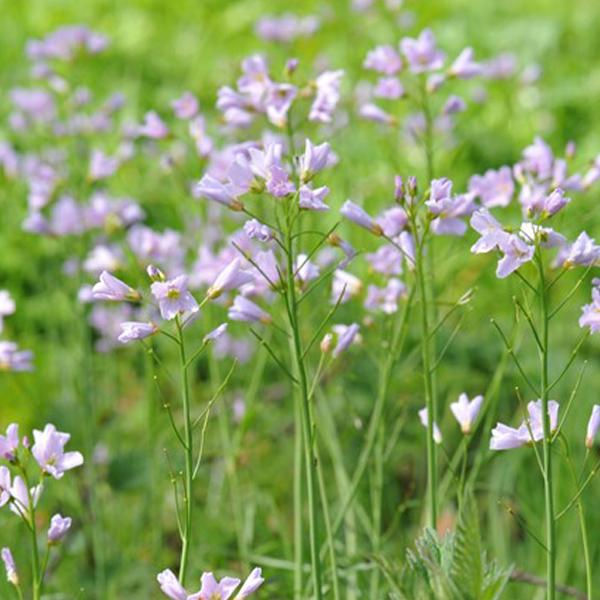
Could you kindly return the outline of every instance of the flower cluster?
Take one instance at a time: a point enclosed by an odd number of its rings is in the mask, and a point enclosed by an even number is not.
[[[15,372],[28,371],[32,370],[32,363],[33,355],[31,351],[20,350],[18,346],[15,342],[4,340],[0,340],[0,371],[11,371]],[[0,333],[2,333],[4,326],[4,318],[14,313],[16,309],[16,303],[8,291],[4,290],[0,290]]]

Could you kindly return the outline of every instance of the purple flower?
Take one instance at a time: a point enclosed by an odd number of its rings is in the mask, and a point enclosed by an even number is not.
[[[266,187],[268,192],[277,198],[282,198],[294,192],[295,190],[295,185],[290,180],[287,171],[283,168],[277,165],[273,165],[270,169]]]
[[[488,208],[509,206],[514,192],[514,183],[511,170],[509,166],[504,166],[497,170],[489,170],[483,175],[475,175],[470,178],[469,183],[469,192],[480,198],[484,207]]]
[[[500,246],[509,235],[503,228],[501,224],[495,219],[487,209],[480,209],[471,215],[470,223],[471,227],[481,235],[480,239],[471,247],[471,252],[478,254],[481,253],[486,253]]]
[[[473,60],[473,50],[471,47],[467,47],[462,51],[449,68],[448,75],[462,79],[469,79],[481,74],[482,70],[481,66]]]
[[[243,600],[249,596],[253,593],[264,583],[264,579],[262,576],[262,570],[256,566],[251,572],[236,595],[234,600]]]
[[[203,338],[203,343],[205,344],[211,341],[217,340],[219,338],[226,332],[228,325],[227,323],[222,323],[216,328],[207,334]]]
[[[592,333],[596,333],[600,332],[600,290],[596,286],[592,290],[592,302],[582,307],[582,314],[579,319],[579,327],[589,327]]]
[[[285,83],[274,84],[269,87],[268,94],[266,100],[266,112],[268,120],[277,127],[284,128],[287,123],[287,115],[298,92],[296,86]]]
[[[273,239],[273,232],[268,226],[261,223],[257,219],[252,219],[245,222],[243,229],[247,236],[251,239],[256,239],[262,242],[268,242]]]
[[[9,496],[11,500],[8,508],[15,514],[26,521],[30,522],[31,516],[31,508],[37,506],[42,490],[42,483],[28,490],[24,481],[20,476],[16,476],[13,481],[9,491]]]
[[[242,296],[237,296],[234,301],[228,312],[228,316],[231,320],[247,322],[259,322],[267,324],[271,322],[271,316],[253,302]]]
[[[295,269],[294,268],[295,277],[301,284],[305,284],[307,282],[315,279],[319,276],[320,270],[318,266],[309,260],[308,255],[300,253],[296,258]]]
[[[505,237],[500,239],[498,247],[505,254],[498,263],[496,273],[497,277],[501,279],[506,277],[518,269],[524,264],[532,260],[535,250],[534,246],[526,244],[517,234],[510,234]]]
[[[564,192],[561,188],[557,188],[549,194],[545,199],[544,204],[544,208],[542,212],[543,215],[552,216],[561,210],[565,206],[570,202],[570,198],[566,197],[565,196]]]
[[[468,396],[463,392],[459,397],[458,401],[450,404],[450,408],[457,421],[461,426],[463,433],[467,434],[471,432],[474,423],[480,411],[483,401],[483,396],[481,395],[475,396],[470,402]]]
[[[305,143],[305,149],[304,153],[299,159],[299,168],[300,178],[303,183],[307,183],[319,172],[330,165],[334,159],[330,149],[330,145],[326,142],[319,145],[314,145],[307,139]]]
[[[18,424],[12,423],[7,427],[6,436],[0,435],[0,458],[5,460],[12,461],[15,459],[17,450],[19,445],[19,437]]]
[[[396,77],[384,77],[379,79],[373,91],[375,97],[384,99],[393,100],[401,98],[406,93],[402,84]]]
[[[16,305],[9,292],[5,290],[0,290],[0,333],[3,329],[3,319],[5,316],[13,314],[15,311]]]
[[[445,55],[437,47],[435,37],[430,29],[424,29],[417,39],[406,37],[401,40],[400,47],[409,64],[410,72],[417,73],[439,69],[443,66]]]
[[[398,236],[405,227],[408,222],[408,217],[404,209],[400,207],[392,207],[381,214],[376,220],[381,227],[385,236],[392,238]]]
[[[19,579],[18,574],[16,569],[16,565],[12,553],[8,547],[3,547],[0,552],[0,557],[4,564],[6,572],[7,581],[15,586],[19,586]]]
[[[201,579],[201,587],[198,598],[200,600],[204,598],[219,600],[228,600],[240,583],[240,580],[236,578],[225,577],[218,582],[211,572],[203,573]],[[195,600],[195,596],[191,596],[189,600]]]
[[[156,139],[162,139],[168,136],[169,132],[168,128],[155,111],[150,111],[145,114],[143,124],[139,126],[137,133],[140,136]]]
[[[368,103],[361,106],[359,112],[361,117],[371,121],[388,125],[393,125],[396,121],[394,117],[376,105],[372,103]]]
[[[401,58],[394,48],[390,45],[381,45],[376,47],[368,53],[363,63],[363,67],[385,75],[395,75],[402,67],[402,62]]]
[[[237,256],[221,271],[213,283],[209,288],[207,292],[207,297],[211,299],[217,298],[223,293],[237,288],[254,280],[251,274],[241,269],[241,259]]]
[[[118,157],[110,157],[103,152],[98,150],[92,152],[90,163],[89,172],[88,177],[93,181],[104,179],[114,174],[119,167],[120,161]]]
[[[533,174],[540,180],[547,180],[551,178],[553,174],[554,160],[554,156],[550,147],[540,137],[536,137],[533,144],[524,149],[523,154],[523,159],[520,164],[524,170]]]
[[[43,431],[33,430],[34,442],[31,452],[41,469],[56,479],[60,479],[66,471],[79,466],[83,464],[83,457],[80,452],[64,452],[64,447],[70,438],[70,434],[57,431],[55,426],[51,424],[47,424]]]
[[[202,116],[198,116],[190,120],[189,125],[189,133],[195,144],[198,155],[203,158],[208,157],[213,149],[213,140],[207,135],[205,120]]]
[[[456,95],[451,95],[447,100],[444,106],[442,111],[444,115],[451,115],[466,111],[467,106],[464,100],[460,97]]]
[[[299,195],[299,206],[301,209],[318,211],[327,211],[331,208],[322,201],[329,193],[329,187],[324,186],[314,189],[306,185],[300,186]]]
[[[367,253],[366,258],[373,270],[384,275],[398,275],[402,273],[402,254],[396,247],[389,244],[380,246],[374,253]]]
[[[430,198],[426,203],[431,213],[436,217],[432,222],[432,229],[436,234],[463,235],[467,228],[466,224],[460,218],[471,214],[473,207],[473,197],[470,193],[457,196],[452,196],[452,182],[446,178],[433,180],[431,184]]]
[[[194,95],[191,92],[187,91],[180,97],[171,102],[171,106],[177,118],[186,120],[194,117],[198,111],[198,102]]]
[[[337,342],[331,355],[336,358],[343,352],[349,348],[351,344],[358,340],[360,326],[356,323],[352,323],[351,325],[337,325],[333,326],[333,331],[337,337]]]
[[[159,304],[161,315],[165,320],[172,320],[177,316],[186,312],[191,313],[196,313],[199,309],[197,302],[187,288],[187,281],[188,279],[186,275],[181,275],[173,279],[163,282],[160,281],[152,283],[151,288],[152,294]]]
[[[112,275],[106,271],[102,271],[99,278],[101,280],[93,286],[92,290],[93,298],[98,300],[121,301],[139,301],[141,297],[139,293],[119,279]]]
[[[168,597],[173,600],[200,600],[200,595],[189,595],[187,592],[179,582],[177,578],[172,571],[167,569],[157,575],[157,580],[160,586],[161,591]]]
[[[310,15],[302,18],[290,13],[286,13],[279,17],[269,16],[265,16],[258,20],[255,26],[255,31],[258,36],[265,40],[284,43],[285,42],[290,42],[299,37],[308,37],[318,30],[320,23],[318,17]]]
[[[319,75],[315,81],[316,91],[316,95],[309,113],[309,120],[327,123],[331,122],[333,113],[340,99],[340,90],[341,80],[344,74],[343,70],[326,71]]]
[[[374,285],[369,285],[367,289],[367,296],[364,305],[367,310],[380,310],[387,314],[392,314],[398,311],[398,299],[406,293],[406,287],[398,278],[391,278],[387,283],[385,287],[381,288]]]
[[[499,422],[492,431],[492,437],[490,441],[490,450],[507,450],[522,447],[530,441],[529,433],[526,425],[522,424],[519,428],[513,428]]]
[[[595,438],[600,427],[600,405],[593,405],[592,411],[587,427],[585,443],[586,448],[592,449],[594,442],[594,438]]]
[[[73,520],[69,517],[62,517],[59,513],[52,516],[49,529],[47,534],[48,542],[49,544],[54,545],[62,541],[70,529]]]
[[[363,208],[348,199],[341,207],[340,212],[344,217],[363,228],[378,236],[383,235],[383,229]]]
[[[20,351],[16,343],[7,341],[0,341],[0,371],[13,371],[15,372],[32,371],[32,365],[33,355],[31,351]]]
[[[427,429],[429,424],[428,408],[422,408],[418,413],[421,422],[423,426]],[[442,440],[442,435],[438,426],[434,421],[433,426],[433,439],[436,444],[441,444]]]
[[[11,498],[11,475],[9,470],[5,465],[0,465],[0,507],[1,507],[8,503]]]
[[[559,253],[558,260],[562,261],[563,267],[570,268],[576,265],[585,266],[589,266],[594,264],[600,260],[600,246],[596,245],[594,239],[590,237],[584,230],[573,243],[565,247],[563,251]]]
[[[157,325],[151,322],[147,322],[125,321],[120,324],[122,331],[118,337],[118,341],[124,344],[134,341],[141,340],[153,335],[159,331]]]

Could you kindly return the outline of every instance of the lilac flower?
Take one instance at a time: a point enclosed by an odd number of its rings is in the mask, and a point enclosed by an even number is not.
[[[240,583],[240,580],[236,578],[225,577],[218,582],[212,573],[203,573],[201,580],[201,588],[199,594],[199,599],[208,598],[206,599],[224,600],[228,600]]]
[[[307,139],[305,143],[305,150],[303,154],[299,159],[299,170],[300,178],[303,183],[307,183],[319,172],[330,165],[332,163],[333,157],[329,144],[326,142],[319,145],[314,145]]]
[[[592,288],[592,303],[582,306],[582,314],[579,319],[579,327],[589,327],[592,333],[596,333],[600,332],[600,289],[596,287]]]
[[[456,95],[452,95],[448,97],[442,111],[444,115],[451,115],[466,111],[467,106],[464,100],[460,97]]]
[[[430,94],[432,94],[439,90],[445,83],[447,79],[446,75],[442,73],[432,73],[427,77],[426,86],[426,91]]]
[[[480,198],[484,207],[488,208],[509,206],[514,192],[514,184],[510,167],[504,166],[496,171],[491,169],[486,171],[484,175],[475,175],[470,178],[468,190]]]
[[[406,93],[402,84],[396,77],[384,77],[379,79],[373,91],[373,95],[378,98],[393,100],[401,98]]]
[[[241,269],[241,259],[238,256],[221,271],[213,283],[209,288],[207,292],[207,297],[211,299],[215,299],[225,292],[230,291],[252,281],[253,279],[252,275]]]
[[[265,16],[258,20],[255,26],[255,33],[264,40],[283,43],[292,41],[299,37],[308,37],[317,31],[320,25],[318,17],[310,15],[302,18],[289,12],[278,17],[272,16]]]
[[[500,246],[505,240],[509,234],[505,232],[502,226],[491,214],[487,209],[480,209],[471,215],[470,223],[471,227],[481,235],[480,239],[471,247],[471,252],[478,254],[481,253],[486,253]]]
[[[192,119],[198,111],[198,102],[194,95],[191,92],[187,91],[180,97],[171,102],[171,106],[175,115],[179,119],[185,119],[183,120]]]
[[[592,411],[587,427],[585,443],[586,448],[591,449],[594,444],[594,440],[600,427],[600,405],[593,405]]]
[[[408,217],[405,210],[400,207],[392,207],[381,214],[376,220],[381,227],[385,236],[392,238],[398,236],[405,227],[408,222]]]
[[[169,129],[159,116],[155,111],[149,111],[144,116],[144,122],[138,129],[137,135],[154,139],[163,139],[169,135]]]
[[[4,465],[0,465],[0,508],[6,504],[10,501],[11,497],[10,488],[11,490],[11,474],[8,468]]]
[[[298,92],[296,86],[285,83],[274,84],[269,87],[268,94],[265,102],[266,108],[266,114],[269,121],[274,125],[281,128],[285,127],[287,123],[287,115]]]
[[[501,279],[506,277],[518,269],[524,264],[532,260],[535,250],[534,246],[526,244],[518,235],[510,234],[500,239],[498,247],[505,254],[498,263],[496,273],[497,277]]]
[[[383,235],[383,229],[363,208],[348,199],[341,207],[340,212],[344,217],[363,228],[378,236]]]
[[[570,202],[570,198],[565,197],[564,191],[560,188],[556,188],[547,196],[545,200],[544,205],[543,215],[552,216],[561,210],[565,206]]]
[[[159,331],[158,326],[152,322],[125,321],[120,324],[122,331],[118,337],[118,341],[124,344],[134,341],[141,340],[153,335]]]
[[[443,66],[445,55],[437,48],[435,37],[430,29],[424,29],[417,39],[406,37],[401,40],[400,47],[408,62],[411,72],[418,73],[439,69]]]
[[[361,117],[371,121],[388,125],[392,125],[396,123],[396,119],[391,115],[373,103],[368,103],[361,106],[359,112]]]
[[[452,182],[446,178],[432,180],[431,185],[430,198],[426,203],[431,213],[436,217],[432,222],[432,230],[437,234],[462,235],[466,232],[467,225],[462,221],[461,217],[468,215],[472,212],[473,204],[473,197],[470,193],[457,196],[452,196]]]
[[[15,311],[16,306],[14,301],[9,292],[5,290],[0,290],[0,333],[3,329],[3,319],[5,316],[13,314]]]
[[[267,324],[271,322],[271,316],[253,302],[242,296],[237,296],[234,301],[228,312],[228,317],[232,320],[236,321],[255,322],[261,322]]]
[[[197,302],[187,288],[187,283],[188,279],[186,275],[181,275],[173,279],[163,282],[159,281],[152,283],[151,288],[152,294],[159,304],[161,315],[165,320],[172,320],[177,316],[186,312],[191,313],[196,313],[199,309]]]
[[[245,222],[243,229],[246,234],[251,239],[256,239],[262,242],[268,242],[273,239],[273,232],[268,226],[261,223],[257,219],[252,219]]]
[[[316,95],[309,113],[309,120],[327,123],[331,122],[333,113],[340,99],[340,90],[341,80],[344,74],[343,70],[326,71],[319,75],[315,81],[316,91]]]
[[[490,450],[507,450],[521,447],[527,444],[530,440],[529,432],[525,424],[520,425],[519,428],[513,428],[499,422],[492,431],[492,437],[490,443]]]
[[[201,596],[199,594],[189,595],[187,592],[179,582],[177,578],[172,571],[167,569],[157,575],[157,580],[160,586],[161,591],[172,600],[201,600]]]
[[[469,79],[479,75],[482,71],[482,67],[473,60],[473,50],[471,47],[467,47],[462,51],[449,68],[448,73],[451,76],[461,79]]]
[[[337,325],[333,326],[333,330],[337,337],[337,342],[331,355],[336,358],[343,352],[349,348],[351,344],[358,340],[360,326],[356,323],[352,323],[351,325]]]
[[[290,181],[289,176],[286,170],[279,166],[273,165],[270,169],[270,171],[266,186],[269,193],[270,193],[277,198],[282,198],[294,192],[295,190],[295,186],[292,181]]]
[[[402,255],[396,247],[389,244],[380,246],[374,253],[367,253],[366,258],[373,270],[384,275],[398,275],[402,273]]]
[[[83,464],[83,457],[80,452],[64,452],[64,447],[70,438],[70,434],[60,432],[56,430],[55,426],[51,424],[47,424],[43,431],[33,430],[34,443],[31,449],[32,454],[43,472],[47,473],[56,479],[60,479],[66,471],[79,466]]]
[[[15,372],[32,371],[32,365],[33,353],[30,351],[20,351],[16,343],[7,341],[0,341],[0,371],[13,371]]]
[[[363,63],[363,67],[385,75],[395,75],[402,67],[402,59],[396,51],[391,45],[382,45],[376,47],[368,53]]]
[[[203,337],[203,343],[205,344],[209,342],[214,341],[221,337],[226,331],[228,327],[228,323],[222,323],[217,327]]]
[[[398,301],[401,296],[405,294],[406,290],[406,286],[397,278],[391,278],[387,283],[385,287],[381,288],[374,285],[369,285],[367,289],[367,296],[364,305],[367,310],[380,310],[387,314],[392,314],[398,311]]]
[[[200,157],[205,158],[209,156],[213,149],[213,140],[207,135],[205,120],[202,116],[197,116],[189,121],[189,132],[190,136],[195,142],[197,152]]]
[[[16,565],[12,553],[8,547],[3,547],[0,552],[0,557],[4,564],[6,572],[7,581],[15,586],[19,586],[19,579],[18,574],[16,569]]]
[[[524,149],[523,154],[523,159],[520,165],[527,171],[535,175],[540,180],[546,180],[551,178],[553,173],[554,157],[552,150],[540,137],[536,137],[533,144]]]
[[[59,514],[54,514],[51,519],[50,526],[47,533],[48,543],[54,545],[62,541],[70,529],[72,524],[72,519],[69,517],[63,517]]]
[[[264,579],[262,576],[262,570],[256,566],[251,572],[236,595],[234,600],[243,600],[249,596],[253,593],[264,583]]]
[[[576,265],[585,266],[589,266],[597,263],[600,259],[600,246],[596,245],[594,239],[590,237],[584,230],[571,245],[567,245],[557,258],[562,262],[564,268],[570,268]]]
[[[336,269],[333,275],[332,285],[331,302],[333,304],[346,302],[361,291],[363,286],[361,280],[355,276],[341,269]]]
[[[459,397],[458,401],[450,404],[450,408],[457,421],[461,426],[463,433],[467,434],[471,432],[474,423],[480,411],[483,401],[483,396],[481,395],[475,396],[470,402],[468,396],[463,392]]]
[[[0,435],[0,459],[4,459],[10,461],[14,461],[19,445],[19,437],[18,424],[12,423],[7,427],[6,436]]]
[[[108,246],[100,244],[92,249],[83,264],[84,270],[89,273],[101,275],[103,271],[113,271],[117,270],[121,267],[122,257],[121,249],[116,246]]]
[[[428,408],[424,408],[418,411],[419,418],[423,426],[427,429],[429,423]],[[442,440],[442,435],[438,426],[434,421],[433,426],[433,438],[435,443],[441,444]]]
[[[297,256],[294,270],[296,279],[302,284],[315,279],[319,276],[320,270],[317,265],[309,260],[308,255],[302,253]]]
[[[91,155],[89,171],[88,175],[91,181],[95,181],[107,178],[114,174],[117,170],[120,164],[120,161],[118,157],[112,157],[108,156],[103,152],[98,150],[94,150]]]
[[[100,275],[100,281],[93,286],[92,291],[93,297],[98,300],[121,301],[139,301],[141,297],[138,292],[105,270]]]
[[[327,211],[331,208],[322,201],[329,193],[329,187],[324,186],[314,189],[306,185],[300,186],[299,195],[299,206],[301,209],[318,211]]]
[[[530,243],[538,241],[541,247],[546,248],[562,248],[566,243],[566,239],[560,234],[556,232],[551,228],[545,227],[528,222],[523,222],[520,227],[519,234],[525,242]]]

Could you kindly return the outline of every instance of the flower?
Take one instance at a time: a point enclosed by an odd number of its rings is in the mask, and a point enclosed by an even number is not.
[[[481,235],[480,239],[471,247],[471,252],[476,253],[486,253],[500,246],[509,234],[505,232],[502,226],[491,214],[487,209],[480,209],[471,215],[470,223],[471,227]]]
[[[138,127],[138,135],[154,139],[161,139],[167,137],[169,133],[169,129],[168,128],[155,111],[149,111],[144,116],[144,123]]]
[[[11,499],[9,506],[10,510],[18,516],[27,521],[30,521],[31,504],[36,507],[42,491],[42,485],[35,486],[28,491],[25,483],[20,476],[16,476],[13,481],[8,493]]]
[[[195,188],[195,192],[199,197],[203,197],[215,202],[223,205],[234,211],[239,211],[243,210],[243,205],[238,199],[234,193],[231,185],[226,185],[208,174],[205,174],[198,183]]]
[[[426,407],[419,410],[418,414],[421,422],[423,426],[427,429],[429,425],[428,409]],[[434,421],[433,426],[433,439],[437,444],[441,444],[442,440],[442,435],[437,424]]]
[[[171,102],[171,106],[175,115],[179,119],[190,119],[194,117],[198,110],[198,102],[194,95],[191,92],[187,91],[180,97]]]
[[[122,331],[118,337],[118,341],[124,344],[128,343],[132,341],[141,340],[153,335],[159,331],[158,326],[152,322],[124,321],[120,325]]]
[[[228,325],[227,323],[222,323],[217,327],[203,337],[203,343],[205,344],[211,341],[213,341],[219,338],[226,332]]]
[[[534,246],[526,244],[517,234],[510,234],[500,239],[498,247],[505,254],[498,263],[496,273],[497,277],[501,279],[506,277],[518,269],[524,264],[532,260],[535,251]]]
[[[331,299],[331,304],[344,303],[357,294],[362,290],[363,285],[360,279],[350,273],[341,269],[336,269],[333,275]]]
[[[333,160],[333,156],[331,152],[329,143],[325,142],[318,145],[313,145],[311,141],[307,139],[305,142],[305,149],[303,154],[299,159],[299,171],[301,182],[306,183],[312,179],[317,173],[330,165]]]
[[[66,471],[82,465],[84,461],[80,452],[64,452],[64,447],[70,438],[70,434],[58,432],[53,424],[47,424],[43,431],[33,430],[34,442],[31,452],[41,469],[56,479],[60,479]]]
[[[252,219],[247,221],[246,221],[243,227],[245,233],[251,239],[256,239],[262,242],[267,242],[273,239],[273,232],[268,226],[261,223],[256,219]]]
[[[482,71],[482,67],[473,60],[473,48],[469,47],[463,49],[459,55],[451,65],[448,71],[448,75],[462,79],[469,79],[479,75]]]
[[[185,312],[194,313],[199,310],[198,304],[187,288],[187,281],[188,279],[186,275],[181,275],[173,279],[164,282],[160,281],[152,283],[151,288],[152,295],[158,302],[161,315],[165,320],[172,320],[177,316]]]
[[[600,260],[600,246],[595,244],[595,240],[588,235],[584,230],[572,244],[566,246],[556,259],[562,261],[563,267],[569,268],[575,265],[585,266],[589,266],[594,264]]]
[[[391,238],[398,236],[404,228],[408,222],[408,217],[404,209],[396,206],[384,211],[376,220],[381,227],[385,236]]]
[[[373,95],[376,97],[391,100],[395,100],[400,98],[405,94],[405,90],[401,82],[395,77],[381,77],[378,81],[373,91]]]
[[[0,556],[4,564],[6,572],[7,581],[15,586],[19,586],[19,579],[18,574],[16,569],[16,565],[12,553],[8,547],[4,547],[0,552]]]
[[[445,55],[437,48],[435,38],[431,30],[427,28],[415,39],[407,37],[403,38],[400,43],[401,50],[408,62],[411,72],[418,73],[439,69],[443,66]]]
[[[360,327],[356,322],[349,325],[336,325],[332,328],[337,337],[337,342],[331,355],[336,358],[343,352],[353,343],[358,340],[359,331]]]
[[[120,165],[120,161],[118,157],[112,157],[108,156],[102,151],[95,150],[92,153],[90,161],[89,171],[88,175],[91,181],[95,181],[107,178],[116,172]]]
[[[349,220],[378,236],[383,235],[383,230],[381,226],[373,220],[373,219],[363,208],[348,199],[342,206],[340,210],[340,213]]]
[[[323,202],[324,198],[329,194],[329,188],[325,186],[313,189],[306,185],[301,185],[299,192],[299,206],[301,209],[318,211],[327,211],[331,208]]]
[[[1,507],[8,503],[11,498],[11,492],[10,494],[11,484],[11,475],[9,470],[5,465],[0,465],[0,507]]]
[[[93,298],[99,300],[122,301],[139,301],[141,297],[138,292],[116,277],[105,270],[99,276],[100,281],[93,286],[92,291]]]
[[[71,528],[72,520],[70,517],[63,517],[59,514],[54,514],[51,519],[50,526],[47,533],[48,543],[52,545],[59,543],[66,535]]]
[[[167,596],[173,600],[200,600],[199,595],[189,595],[187,592],[179,582],[173,572],[167,569],[157,575],[157,580],[160,586],[161,591]]]
[[[343,70],[326,71],[319,75],[315,81],[316,95],[309,112],[309,120],[327,123],[331,122],[333,113],[340,99],[340,90],[341,80],[344,74]]]
[[[5,290],[0,290],[0,333],[3,329],[3,318],[8,315],[15,313],[15,303],[11,296],[9,292]]]
[[[19,445],[19,435],[18,426],[16,423],[12,423],[7,427],[6,436],[0,435],[0,459],[4,459],[12,462],[15,459],[17,450]]]
[[[264,582],[264,578],[262,576],[262,570],[256,566],[251,572],[238,592],[233,600],[242,600],[246,598],[256,591]]]
[[[315,279],[319,276],[320,270],[318,266],[309,259],[308,255],[301,253],[297,255],[294,270],[295,278],[302,284]]]
[[[228,264],[219,274],[212,285],[208,288],[207,297],[211,299],[216,299],[223,293],[237,288],[253,280],[253,276],[245,271],[241,270],[241,261],[238,256]]]
[[[254,322],[271,323],[271,316],[253,302],[242,296],[237,296],[228,311],[228,317],[232,320],[237,321]]]
[[[596,333],[600,332],[600,290],[597,286],[592,289],[592,303],[582,306],[582,314],[579,319],[579,327],[589,327],[592,333]]]
[[[31,351],[20,351],[16,343],[7,341],[0,341],[0,371],[9,371],[20,372],[32,370],[32,364],[33,355]]]
[[[402,67],[402,59],[396,51],[391,45],[380,45],[369,51],[363,63],[363,67],[386,75],[395,75]]]
[[[367,296],[364,305],[367,310],[380,310],[387,314],[394,314],[398,309],[398,301],[401,296],[405,294],[406,290],[406,286],[397,278],[390,278],[385,287],[381,288],[374,285],[369,285],[367,289]]]
[[[482,175],[475,175],[470,178],[469,183],[468,190],[481,200],[483,206],[487,208],[500,207],[504,207],[509,205],[513,196],[515,187],[512,175],[512,170],[507,166],[503,166],[496,170],[489,169]]]
[[[586,434],[585,444],[588,449],[592,448],[594,443],[594,439],[600,427],[600,405],[593,405],[592,412],[590,418],[588,422]]]
[[[467,434],[471,432],[473,423],[474,423],[480,411],[483,401],[483,396],[481,395],[475,396],[470,402],[468,397],[465,393],[461,393],[457,402],[451,403],[450,408],[457,421],[461,426],[463,433]]]
[[[359,112],[360,116],[368,120],[383,124],[390,125],[395,123],[395,119],[393,116],[376,105],[372,103],[366,103],[360,107]]]

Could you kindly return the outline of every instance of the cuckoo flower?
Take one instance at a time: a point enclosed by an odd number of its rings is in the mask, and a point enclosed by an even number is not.
[[[421,422],[424,427],[428,429],[429,421],[428,409],[426,407],[419,410],[418,416]],[[433,438],[436,444],[441,444],[442,440],[442,435],[437,423],[433,422]]]
[[[502,239],[501,237],[498,247],[505,254],[498,263],[496,273],[497,277],[501,279],[506,277],[518,269],[524,264],[532,260],[535,249],[533,245],[529,245],[522,240],[517,234],[510,234]]]
[[[600,333],[600,290],[597,286],[592,289],[592,303],[582,306],[582,314],[579,319],[579,323],[580,327],[588,327],[592,333]]]
[[[60,432],[56,430],[55,426],[51,424],[47,424],[43,431],[33,430],[34,439],[34,443],[31,450],[33,456],[42,470],[56,479],[61,479],[65,472],[83,464],[83,456],[78,452],[65,452],[64,447],[70,438],[70,434]]]
[[[141,340],[151,336],[158,332],[159,330],[158,326],[152,322],[147,322],[125,321],[120,324],[121,330],[122,330],[118,337],[118,341],[124,344],[134,341]]]
[[[237,257],[228,264],[219,274],[212,285],[208,288],[207,297],[211,299],[216,299],[226,291],[230,291],[252,281],[253,277],[251,274],[241,269],[241,259]]]
[[[31,371],[33,355],[31,351],[23,351],[19,349],[16,343],[7,341],[0,341],[0,371],[12,371],[16,372]]]
[[[268,242],[273,239],[273,232],[268,226],[261,223],[257,219],[252,219],[245,222],[243,229],[247,236],[251,239],[255,239],[261,242]]]
[[[139,126],[137,135],[154,139],[161,139],[167,137],[169,134],[169,129],[159,116],[155,111],[150,111],[145,114],[143,124]]]
[[[325,186],[313,189],[307,185],[300,186],[299,195],[299,207],[304,210],[327,211],[331,208],[323,202],[329,193],[329,188]]]
[[[333,163],[334,157],[331,151],[330,146],[327,142],[317,145],[313,145],[311,141],[307,139],[305,142],[305,148],[304,152],[299,158],[299,172],[301,181],[305,183],[311,180],[319,172]]]
[[[0,552],[0,557],[4,564],[6,572],[7,581],[15,586],[19,586],[19,579],[17,571],[16,566],[12,553],[8,547],[3,547]]]
[[[468,190],[480,199],[482,204],[485,208],[504,207],[509,205],[512,199],[514,193],[515,187],[510,167],[506,166],[502,166],[497,170],[488,170],[482,175],[475,175],[470,178]]]
[[[271,323],[271,317],[262,309],[257,304],[242,296],[237,296],[234,301],[228,312],[228,317],[232,320],[237,321],[254,322]]]
[[[450,404],[450,408],[457,421],[461,426],[463,433],[467,434],[472,431],[472,427],[480,411],[483,401],[483,396],[479,395],[470,400],[466,394],[462,393],[459,397],[458,401]]]
[[[0,507],[1,507],[8,503],[11,498],[11,475],[9,470],[5,465],[0,465]]]
[[[402,59],[394,48],[390,45],[382,45],[376,47],[368,53],[363,63],[363,67],[385,75],[394,75],[400,71],[402,67]]]
[[[437,48],[435,37],[430,29],[424,29],[417,39],[406,37],[401,40],[400,45],[401,50],[408,62],[410,71],[414,73],[420,73],[440,69],[443,65],[445,58],[444,53]]]
[[[383,235],[383,229],[363,208],[348,199],[341,207],[340,212],[344,217],[363,228],[378,236]]]
[[[18,426],[16,423],[12,423],[7,427],[6,436],[0,435],[0,459],[4,459],[12,462],[15,459],[17,450],[19,446],[19,435]]]
[[[364,303],[365,308],[372,311],[376,310],[380,310],[387,314],[392,314],[398,311],[398,299],[406,293],[406,287],[398,278],[390,278],[386,285],[382,288],[374,285],[369,285],[367,289],[367,296]]]
[[[69,517],[62,517],[59,513],[52,516],[47,535],[48,542],[51,546],[57,544],[64,539],[71,527],[72,523],[72,519]]]
[[[344,70],[337,70],[335,71],[326,71],[319,75],[315,80],[316,94],[309,113],[309,120],[327,123],[331,122],[335,110],[340,98],[340,92],[341,80],[344,74]]]
[[[576,265],[585,266],[590,266],[596,264],[600,259],[600,246],[595,244],[595,240],[588,235],[584,230],[573,243],[566,246],[558,255],[557,260],[562,263],[563,267],[570,268]]]
[[[171,106],[176,117],[185,120],[193,118],[198,113],[198,102],[196,98],[190,91],[186,92],[180,97],[171,102]]]
[[[481,253],[486,253],[500,246],[509,234],[505,232],[502,226],[491,214],[487,209],[480,209],[471,215],[470,223],[471,227],[481,235],[480,239],[471,247],[471,252],[478,254]]]
[[[589,449],[593,448],[595,438],[600,427],[600,405],[594,405],[592,411],[587,427],[585,442],[585,446]]]
[[[197,302],[187,288],[187,275],[181,275],[173,279],[164,282],[160,281],[152,283],[151,288],[152,295],[158,302],[161,315],[165,320],[171,320],[184,313],[196,313],[199,309]]]
[[[482,68],[480,64],[476,63],[473,59],[474,54],[472,47],[467,47],[462,51],[449,68],[448,75],[452,77],[456,77],[460,79],[469,79],[481,74]]]
[[[353,323],[350,325],[334,325],[333,330],[337,337],[337,342],[331,355],[336,358],[343,352],[349,348],[351,344],[352,344],[359,339],[359,331],[360,327],[357,323]]]
[[[239,211],[243,210],[243,205],[238,199],[231,184],[224,184],[209,174],[205,174],[197,184],[195,190],[197,196],[202,197],[222,205],[234,211]]]
[[[15,303],[11,296],[9,292],[5,290],[0,290],[0,333],[3,329],[3,318],[14,313],[15,311]]]
[[[139,293],[121,280],[104,270],[99,277],[99,282],[94,285],[92,289],[93,298],[99,300],[122,301],[139,301],[141,297]]]

